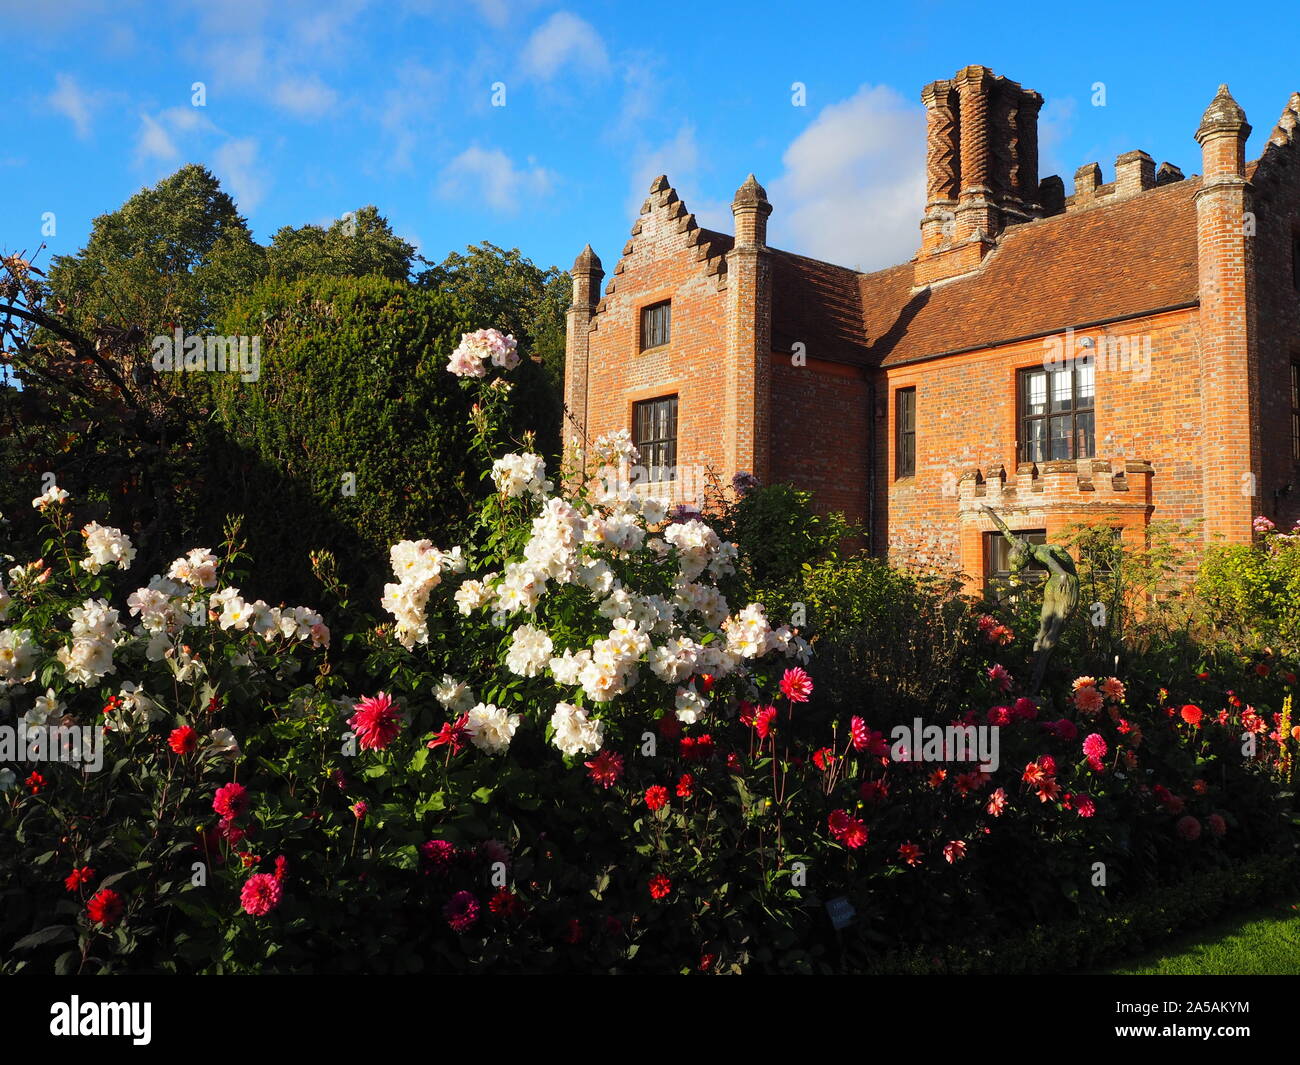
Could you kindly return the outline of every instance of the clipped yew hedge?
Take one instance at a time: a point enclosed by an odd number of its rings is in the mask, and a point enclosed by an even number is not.
[[[444,543],[460,537],[478,494],[480,474],[471,458],[466,395],[446,368],[448,355],[471,326],[464,308],[448,295],[374,276],[265,282],[236,304],[221,326],[225,336],[261,337],[260,378],[247,383],[237,374],[199,374],[211,400],[206,484],[201,486],[212,510],[241,515],[259,586],[287,599],[302,598],[312,587],[305,549],[327,548],[337,556],[343,573],[383,575],[388,545],[406,537],[430,537]],[[549,452],[559,426],[551,426],[553,404],[542,369],[526,357],[513,384],[511,425],[520,436],[530,427],[539,431],[539,450]]]

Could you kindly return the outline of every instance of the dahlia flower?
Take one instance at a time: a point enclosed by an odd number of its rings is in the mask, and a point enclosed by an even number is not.
[[[356,712],[348,719],[348,723],[355,733],[362,748],[382,750],[388,746],[400,732],[402,722],[399,710],[391,697],[382,691],[373,696],[362,698],[356,705]]]
[[[281,881],[271,874],[257,873],[250,877],[241,890],[240,900],[242,907],[247,914],[258,917],[267,915],[281,903],[283,890]]]
[[[452,930],[462,934],[469,931],[477,921],[480,911],[479,903],[474,895],[469,891],[461,890],[454,895],[443,908],[443,914]]]

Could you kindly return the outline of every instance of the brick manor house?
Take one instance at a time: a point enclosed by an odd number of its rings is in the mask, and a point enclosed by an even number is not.
[[[664,176],[655,180],[603,293],[601,260],[587,246],[574,263],[565,370],[566,440],[625,429],[680,500],[698,497],[701,478],[675,477],[675,470],[710,468],[726,480],[739,471],[812,490],[820,508],[841,510],[868,529],[870,549],[899,561],[959,570],[976,586],[1000,574],[1006,563],[984,505],[1034,540],[1079,520],[1109,525],[1125,538],[1140,538],[1152,519],[1198,520],[1205,540],[1247,541],[1258,513],[1288,527],[1300,516],[1300,93],[1293,94],[1257,160],[1246,162],[1245,143],[1252,127],[1224,85],[1195,129],[1204,174],[1190,177],[1136,149],[1119,156],[1109,183],[1095,162],[1077,169],[1069,197],[1059,177],[1038,177],[1037,120],[1043,97],[979,65],[923,89],[927,120],[926,202],[916,256],[892,268],[865,273],[768,247],[765,228],[773,207],[752,174],[736,191],[733,234],[702,229]]]

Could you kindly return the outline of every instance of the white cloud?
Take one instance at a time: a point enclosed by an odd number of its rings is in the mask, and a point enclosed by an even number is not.
[[[1056,174],[1065,178],[1073,174],[1073,169],[1059,155],[1061,146],[1068,138],[1073,128],[1076,106],[1074,97],[1050,98],[1041,109],[1038,127],[1038,141],[1040,160],[1040,178]]]
[[[694,126],[687,124],[670,140],[656,146],[643,149],[634,155],[626,212],[629,217],[636,217],[654,179],[660,175],[665,175],[700,226],[730,233],[733,222],[729,203],[703,196],[701,175],[703,154],[697,144]]]
[[[137,162],[145,162],[152,159],[167,161],[175,159],[179,153],[175,143],[162,122],[146,114],[141,114],[141,127],[136,146]]]
[[[601,37],[591,24],[569,12],[561,11],[555,13],[533,33],[525,45],[521,58],[521,66],[525,73],[547,80],[554,78],[564,67],[571,66],[585,74],[603,76],[608,72],[610,63],[608,53]]]
[[[272,94],[272,99],[282,109],[300,118],[313,119],[322,117],[334,108],[338,100],[338,94],[314,75],[285,79],[278,84]]]
[[[141,125],[136,144],[136,163],[146,163],[154,159],[166,162],[174,161],[181,153],[177,141],[193,134],[218,130],[196,107],[176,106],[162,111],[154,115],[141,114]]]
[[[907,261],[919,247],[919,223],[924,205],[925,171],[925,112],[886,86],[863,86],[849,99],[827,106],[783,153],[784,173],[768,186],[774,207],[771,224],[772,244],[838,264],[870,271]]]
[[[96,103],[94,96],[82,90],[72,76],[60,73],[56,75],[56,89],[47,98],[47,103],[57,112],[72,121],[77,137],[84,140],[90,136],[92,118]]]
[[[213,155],[213,171],[229,191],[243,214],[251,214],[260,203],[265,193],[264,177],[266,169],[258,163],[258,143],[255,138],[230,139],[217,148]]]
[[[376,146],[382,154],[384,169],[399,171],[411,169],[414,152],[431,120],[438,112],[437,104],[444,92],[442,81],[444,74],[409,60],[390,73],[393,78],[392,87],[384,91],[376,102],[366,105],[364,113],[378,123],[385,136]]]
[[[443,198],[465,200],[478,196],[492,209],[505,213],[515,213],[522,205],[522,201],[545,196],[553,186],[554,176],[542,167],[518,168],[502,150],[471,147],[452,160],[440,174],[437,191]]]

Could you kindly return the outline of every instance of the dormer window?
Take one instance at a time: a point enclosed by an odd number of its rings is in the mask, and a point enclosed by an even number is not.
[[[643,308],[641,312],[641,339],[640,350],[644,351],[666,345],[670,342],[671,328],[671,301],[664,301]]]

